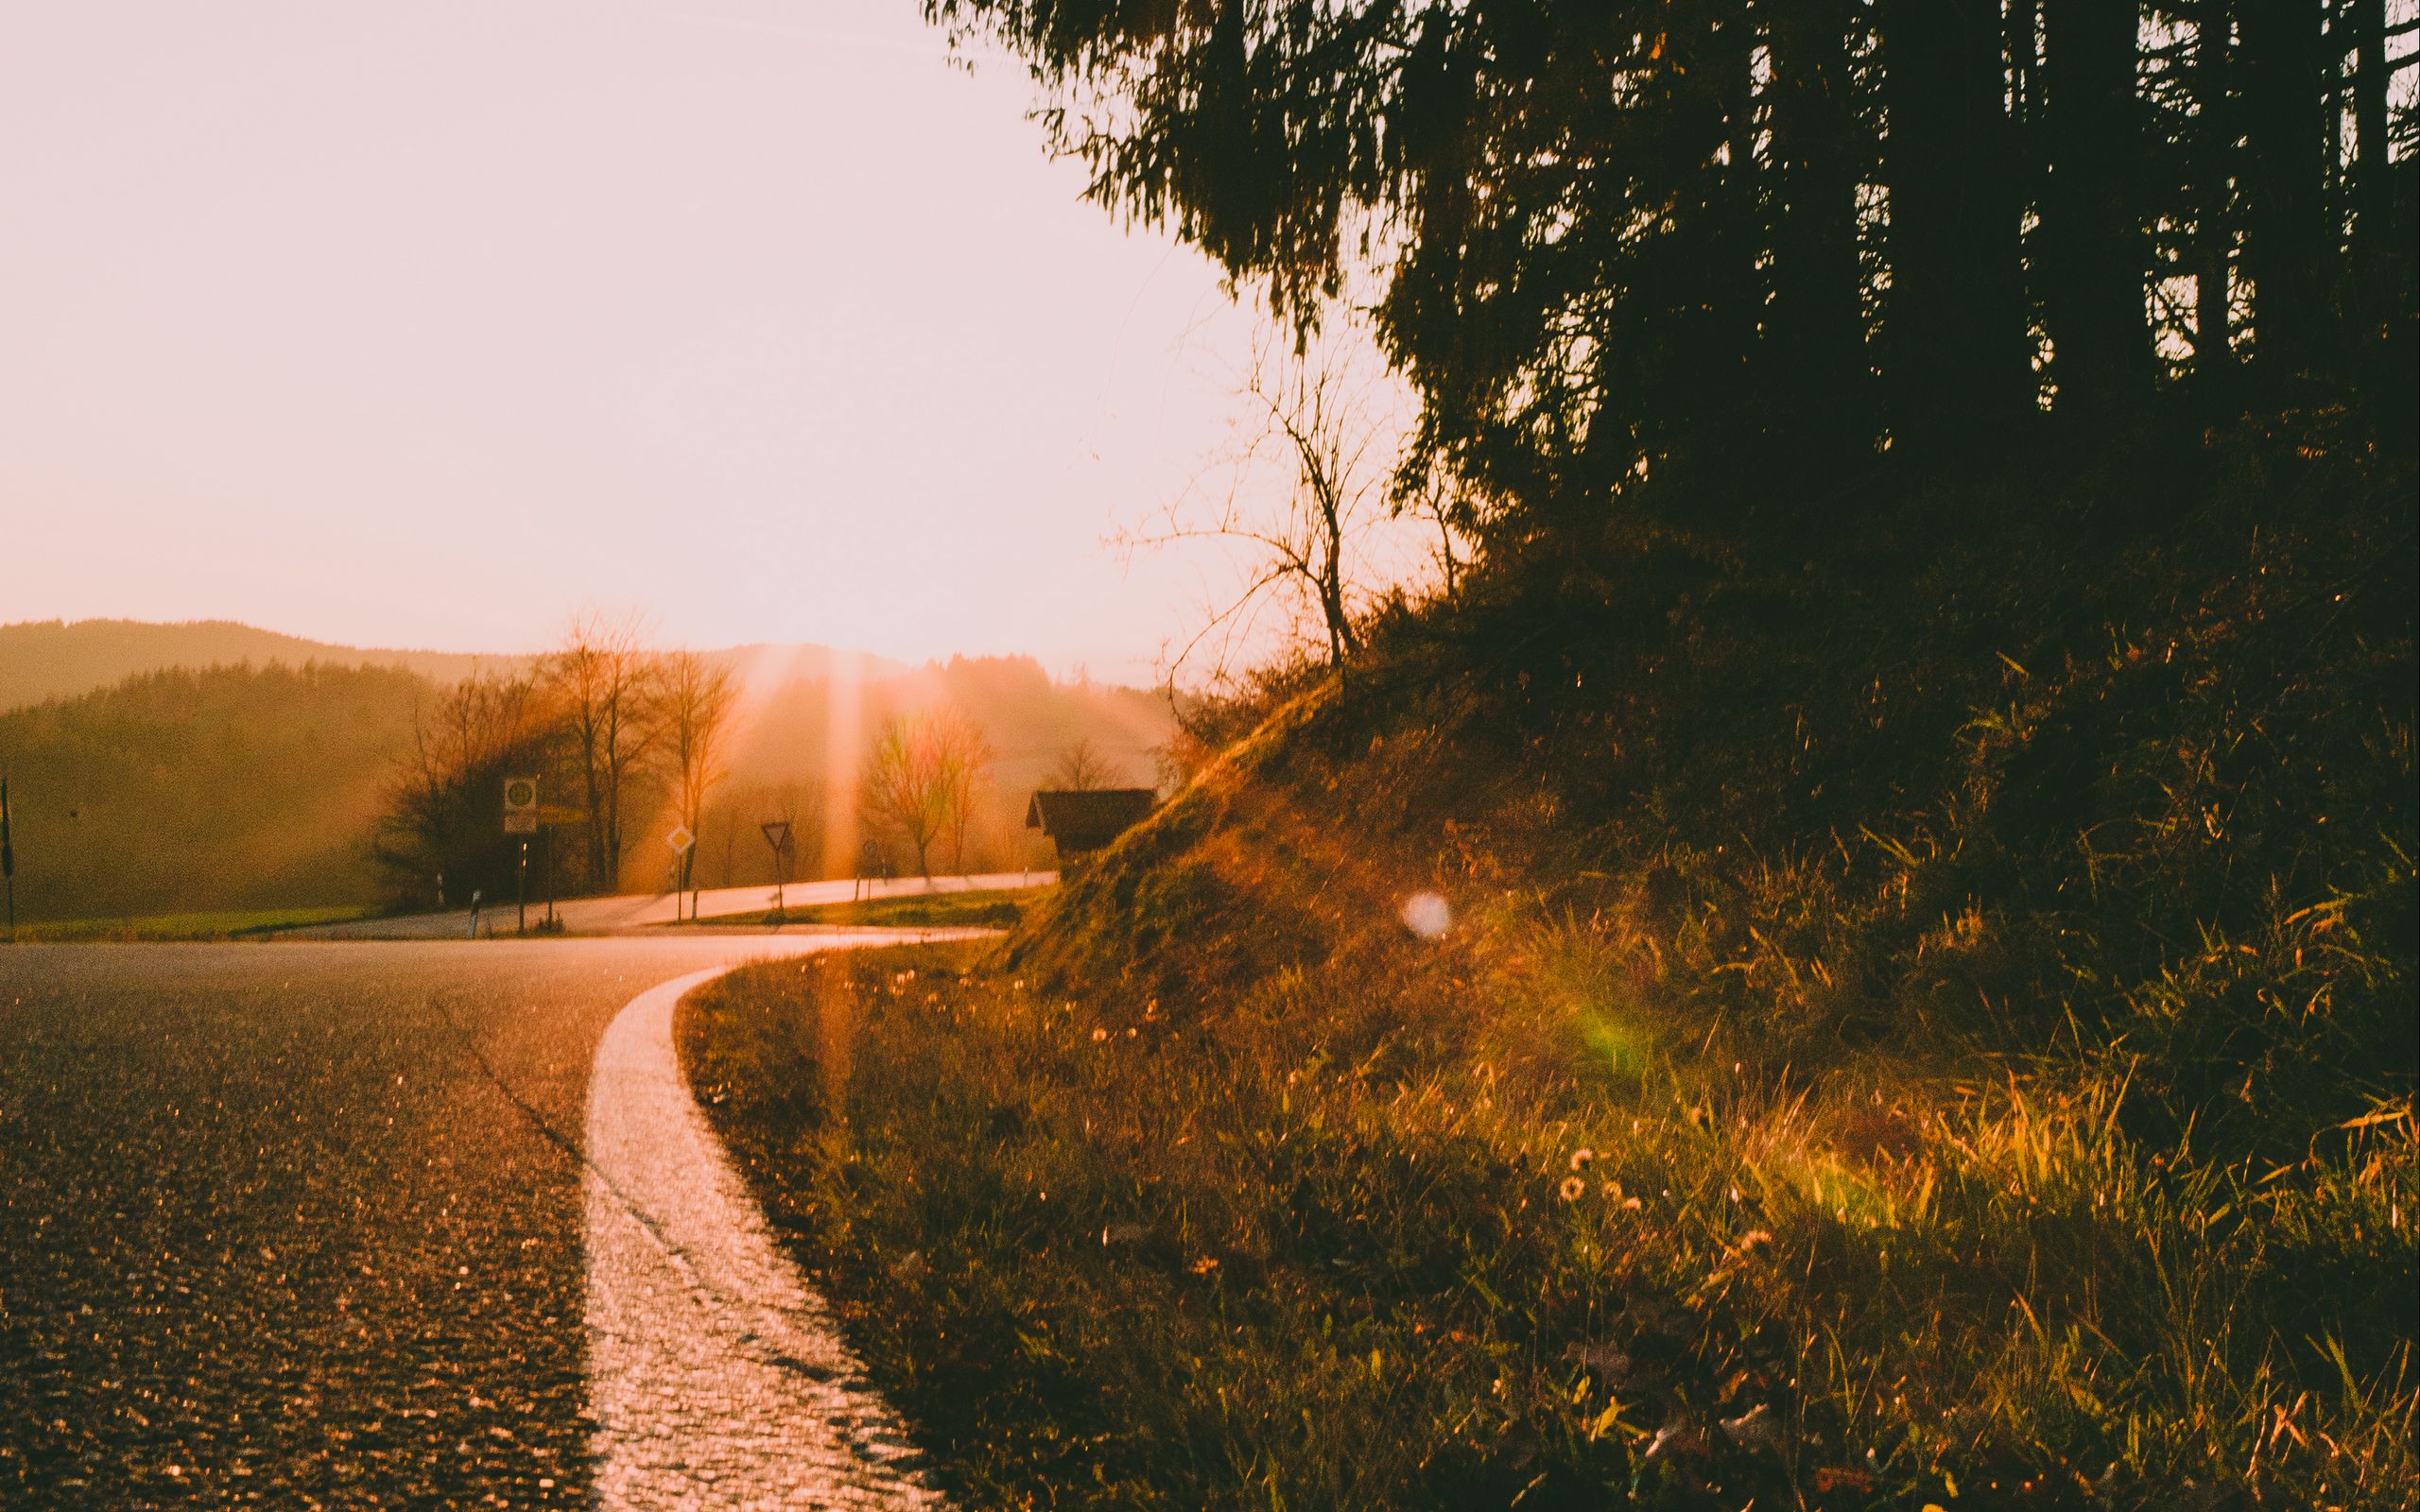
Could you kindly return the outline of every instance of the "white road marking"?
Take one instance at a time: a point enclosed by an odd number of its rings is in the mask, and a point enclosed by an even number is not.
[[[586,1119],[587,1324],[597,1499],[600,1508],[941,1508],[946,1503],[913,1467],[913,1452],[896,1418],[868,1385],[818,1294],[779,1251],[752,1197],[698,1108],[679,1064],[671,1028],[678,1000],[728,967],[693,972],[643,992],[614,1018],[596,1052]]]

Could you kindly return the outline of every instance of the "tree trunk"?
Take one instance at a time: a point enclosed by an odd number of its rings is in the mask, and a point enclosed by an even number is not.
[[[1780,7],[1770,20],[1773,180],[1766,215],[1773,255],[1768,344],[1785,452],[1826,469],[1870,455],[1875,433],[1870,361],[1865,347],[1858,232],[1858,185],[1871,153],[1855,109],[1856,90],[1848,49],[1851,10],[1840,0]]]
[[[2356,71],[2352,80],[2355,144],[2354,187],[2356,282],[2348,314],[2355,338],[2357,372],[2379,414],[2403,417],[2407,425],[2416,406],[2413,391],[2420,360],[2415,360],[2415,338],[2420,338],[2420,309],[2415,309],[2415,273],[2420,273],[2408,201],[2399,205],[2395,183],[2396,166],[2389,158],[2389,97],[2394,69],[2387,53],[2385,0],[2346,0],[2354,33]],[[2409,178],[2411,163],[2401,165]]]
[[[2243,259],[2254,288],[2254,339],[2257,361],[2273,384],[2325,369],[2326,270],[2334,242],[2325,222],[2327,116],[2323,60],[2323,11],[2320,0],[2258,0],[2242,8],[2238,74],[2247,151],[2243,176],[2246,198]]]
[[[604,796],[601,788],[596,738],[592,729],[582,728],[581,738],[584,792],[587,799],[586,833],[590,886],[595,887],[596,876],[602,873],[605,850],[605,829]]]
[[[1892,271],[1888,335],[1894,448],[1927,463],[1952,460],[1998,446],[2031,406],[2033,384],[2022,272],[2019,206],[2010,123],[2004,110],[2000,9],[1995,0],[1881,0],[1886,98],[1891,118],[1883,151],[1891,198],[1889,242]]]
[[[2195,265],[2194,381],[2205,410],[2215,419],[2224,413],[2232,400],[2233,350],[2232,288],[2236,113],[2231,87],[2232,17],[2226,0],[2200,0],[2193,56],[2194,139],[2190,145],[2195,207],[2194,261]]]
[[[2145,287],[2150,252],[2144,226],[2135,207],[2141,183],[2141,125],[2136,88],[2138,10],[2129,0],[2046,0],[2043,13],[2048,45],[2043,119],[2049,165],[2042,200],[2042,252],[2037,266],[2061,412],[2101,424],[2119,422],[2148,396],[2152,377],[2152,352]]]

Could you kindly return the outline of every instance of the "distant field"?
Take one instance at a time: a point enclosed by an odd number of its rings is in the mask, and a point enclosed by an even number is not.
[[[794,907],[778,914],[770,911],[686,921],[677,927],[791,924],[960,927],[976,926],[1012,927],[1022,916],[1021,900],[1034,890],[997,889],[953,892]]]
[[[72,942],[222,939],[258,935],[285,929],[342,922],[367,917],[372,910],[357,904],[316,907],[166,914],[132,918],[78,919],[19,925],[15,936],[22,942]]]

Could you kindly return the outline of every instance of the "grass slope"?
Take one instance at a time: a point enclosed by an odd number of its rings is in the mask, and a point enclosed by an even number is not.
[[[1455,613],[1383,625],[1356,680],[1294,699],[1142,828],[1033,909],[996,956],[775,966],[728,980],[683,1021],[693,1072],[786,1230],[838,1297],[861,1347],[977,1506],[2417,1507],[2415,983],[2411,481],[2348,465],[2212,455],[2199,475],[2093,479],[2008,528],[1982,499],[1913,499],[1846,544],[1634,531],[1498,577]],[[1453,925],[1431,940],[1397,921],[1419,891],[1445,899]]]
[[[930,894],[790,907],[783,911],[715,916],[683,922],[674,927],[776,926],[807,924],[901,927],[949,927],[1007,928],[1016,924],[1030,898],[1027,890],[990,889]]]
[[[20,925],[15,938],[25,942],[63,943],[235,939],[260,936],[284,930],[351,921],[369,916],[370,909],[359,905],[326,906],[159,915],[117,919],[100,918]]]

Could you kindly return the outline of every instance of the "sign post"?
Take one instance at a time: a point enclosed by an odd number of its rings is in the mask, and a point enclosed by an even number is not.
[[[504,784],[503,802],[503,827],[505,834],[520,836],[516,876],[516,934],[527,934],[526,889],[528,860],[528,836],[539,830],[538,783],[536,777],[507,777]]]
[[[14,943],[16,932],[13,900],[13,882],[14,861],[9,824],[9,811],[7,778],[0,776],[0,883],[5,883],[7,898],[7,921],[10,941]]]
[[[786,875],[793,848],[792,824],[786,820],[763,821],[760,828],[773,852],[776,873],[775,926],[779,928],[785,920]]]
[[[682,919],[683,894],[686,891],[687,867],[696,840],[694,833],[684,824],[678,824],[666,837],[666,842],[675,853],[674,897],[675,901],[675,923]]]

